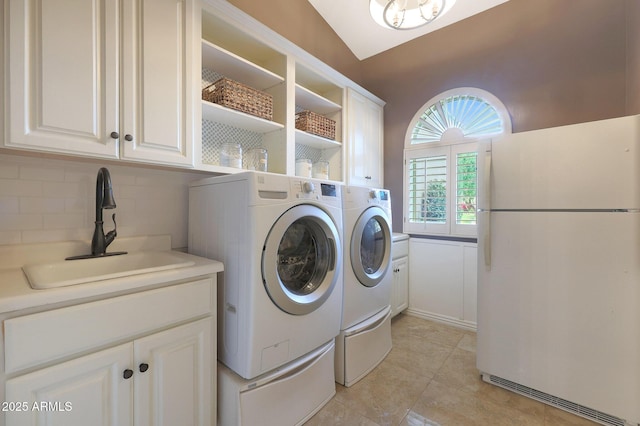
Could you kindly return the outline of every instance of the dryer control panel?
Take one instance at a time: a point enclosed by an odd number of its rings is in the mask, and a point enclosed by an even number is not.
[[[321,201],[332,205],[341,206],[341,195],[340,186],[334,183],[305,179],[297,179],[295,178],[291,180],[291,192],[299,199],[304,199]]]
[[[390,197],[389,190],[379,189],[371,189],[369,192],[369,204],[379,205],[384,208],[390,208]]]

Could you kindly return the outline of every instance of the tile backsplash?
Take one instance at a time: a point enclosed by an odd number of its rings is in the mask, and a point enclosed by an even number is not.
[[[97,160],[65,160],[0,153],[0,245],[75,240],[91,240],[94,228],[95,208],[96,176],[100,167],[106,166],[110,171],[117,208],[112,210],[104,210],[104,232],[113,229],[112,214],[116,213],[118,236],[126,237],[133,236],[167,234],[171,235],[173,248],[187,247],[188,206],[188,182],[207,176],[194,171],[164,170],[125,164],[121,165],[105,164]]]

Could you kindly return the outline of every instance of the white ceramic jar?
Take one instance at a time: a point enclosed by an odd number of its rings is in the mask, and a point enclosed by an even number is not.
[[[297,159],[296,162],[296,168],[295,170],[296,176],[310,178],[312,177],[312,163],[310,159]]]

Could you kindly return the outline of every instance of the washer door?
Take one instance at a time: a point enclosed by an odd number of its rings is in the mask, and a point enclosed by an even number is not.
[[[383,279],[387,271],[391,256],[391,240],[392,238],[387,214],[381,208],[374,206],[364,211],[359,218],[353,230],[351,242],[351,262],[353,270],[360,283],[368,287],[374,287]]]
[[[318,207],[311,205],[298,205],[285,212],[275,223],[267,236],[262,255],[262,277],[267,292],[274,303],[285,312],[296,315],[308,314],[319,308],[330,295],[336,284],[341,263],[341,243],[338,231],[331,217]]]

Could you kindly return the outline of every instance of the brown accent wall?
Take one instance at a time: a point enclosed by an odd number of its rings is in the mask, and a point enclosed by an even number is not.
[[[387,102],[385,109],[385,186],[392,190],[394,231],[402,229],[403,153],[405,134],[412,116],[431,98],[448,89],[469,86],[488,90],[504,103],[511,117],[514,132],[518,132],[625,115],[626,34],[625,29],[626,0],[605,1],[597,0],[512,0],[497,7],[363,61],[365,86]]]
[[[627,115],[633,115],[640,114],[640,1],[636,0],[627,0],[627,26],[627,83],[626,87],[627,99]]]
[[[306,0],[228,0],[231,4],[248,14],[279,34],[357,83],[363,85],[360,62],[357,58],[310,3]]]
[[[499,98],[506,106],[512,119],[513,131],[517,132],[640,113],[640,0],[512,0],[480,14],[359,62],[310,4],[306,1],[272,0],[267,3],[253,0],[229,0],[235,5],[307,51],[385,100],[385,145],[384,160],[385,186],[392,190],[394,230],[399,231],[402,226],[402,185],[404,137],[411,118],[429,99],[446,90],[457,87],[471,86],[487,90]]]

